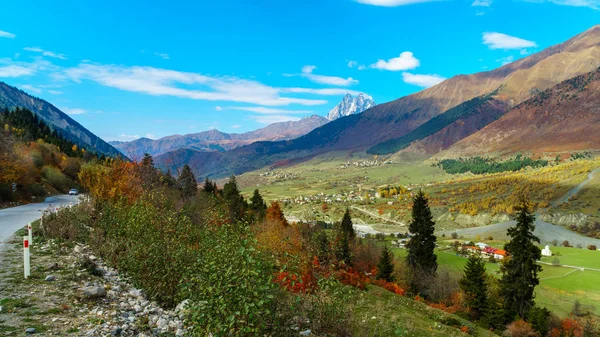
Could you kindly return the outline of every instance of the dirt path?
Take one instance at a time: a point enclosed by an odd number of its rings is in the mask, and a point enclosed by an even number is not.
[[[401,226],[406,226],[406,224],[404,223],[393,220],[383,217],[379,215],[366,210],[356,206],[351,206],[351,208],[357,210],[370,216],[381,220],[395,224]]]
[[[600,173],[600,168],[598,168],[593,170],[588,174],[588,178],[575,187],[567,192],[564,196],[557,200],[551,203],[551,207],[555,207],[561,204],[569,202],[570,198],[575,195],[579,193],[585,186],[587,184],[593,179],[595,174]]]
[[[592,238],[584,236],[569,230],[561,226],[556,225],[536,219],[535,224],[535,229],[534,233],[540,240],[542,244],[550,243],[554,240],[561,242],[565,240],[575,246],[579,245],[585,247],[592,244],[600,247],[600,239]],[[511,221],[485,226],[453,230],[440,231],[435,234],[440,235],[444,234],[448,236],[455,232],[462,236],[471,237],[480,236],[482,237],[491,236],[497,239],[507,239],[506,230],[515,225],[516,221]],[[564,196],[552,203],[553,206],[566,202],[574,195],[578,193],[593,179],[595,174],[600,172],[600,167],[589,173],[587,179],[567,192]],[[537,210],[536,214],[545,210]]]

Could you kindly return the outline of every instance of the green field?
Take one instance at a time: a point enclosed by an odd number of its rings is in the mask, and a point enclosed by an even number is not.
[[[238,178],[243,193],[249,196],[254,189],[258,188],[266,199],[271,200],[303,195],[314,195],[322,192],[327,194],[363,190],[375,189],[379,186],[390,184],[425,184],[445,180],[451,177],[442,170],[422,162],[382,164],[381,166],[367,167],[357,167],[351,166],[343,169],[339,167],[348,161],[374,160],[374,157],[361,153],[355,153],[349,156],[345,153],[338,152],[316,157],[309,161],[296,165],[274,170],[278,172],[297,175],[295,179],[277,179],[270,177],[260,177],[261,173],[268,172],[263,169],[246,173]]]
[[[558,315],[564,317],[570,314],[576,300],[580,301],[584,308],[594,315],[600,316],[600,272],[596,271],[581,271],[576,269],[558,266],[543,265],[543,271],[539,274],[540,284],[536,289],[536,303],[542,307],[546,307]],[[562,255],[558,259],[563,259],[573,265],[594,267],[600,263],[599,255],[600,251],[589,251],[584,249],[570,248],[558,248]],[[443,249],[444,244],[440,243],[441,248],[436,250],[439,266],[457,274],[462,273],[468,259]],[[489,274],[499,276],[499,264],[487,263],[486,267]],[[407,253],[406,249],[392,248],[396,259],[404,259]],[[550,259],[549,263],[554,257],[542,259]]]
[[[559,258],[560,264],[565,265],[588,268],[599,269],[600,271],[600,251],[593,251],[586,249],[567,247],[550,247],[551,250],[554,256],[550,257],[543,257],[541,261],[551,263],[555,258]],[[600,283],[600,274],[598,280]]]

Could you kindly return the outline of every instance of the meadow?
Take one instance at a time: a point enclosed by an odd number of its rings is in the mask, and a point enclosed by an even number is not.
[[[584,310],[596,316],[600,316],[600,288],[597,284],[600,280],[600,271],[582,270],[561,266],[543,265],[543,271],[539,274],[540,282],[536,289],[536,304],[549,309],[561,317],[567,317],[571,312],[576,300],[580,302]],[[586,249],[558,247],[551,247],[552,253],[558,253],[561,264],[591,268],[597,267],[600,263],[600,251],[590,251]],[[446,269],[460,278],[467,261],[466,257],[456,255],[451,249],[447,248],[451,240],[439,240],[440,248],[436,249],[440,269]],[[488,273],[499,278],[500,264],[487,262],[486,267]],[[392,248],[396,259],[404,259],[407,253],[406,249]],[[500,247],[503,243],[499,241],[484,241],[493,247]],[[543,262],[552,262],[555,256],[542,258]],[[386,238],[386,244],[392,239]]]

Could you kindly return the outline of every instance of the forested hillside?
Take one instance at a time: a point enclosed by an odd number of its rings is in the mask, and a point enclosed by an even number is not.
[[[77,176],[82,163],[95,159],[102,160],[104,156],[99,156],[94,152],[79,147],[56,132],[29,110],[18,108],[12,111],[6,109],[0,112],[0,124],[2,128],[0,132],[0,204],[11,201],[30,201],[37,198],[42,198],[50,194],[65,193],[71,188],[78,187]]]

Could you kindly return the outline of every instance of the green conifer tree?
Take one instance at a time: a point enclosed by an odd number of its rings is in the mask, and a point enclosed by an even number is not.
[[[541,241],[533,234],[535,227],[535,217],[531,212],[529,203],[523,200],[518,208],[516,223],[515,227],[512,227],[507,230],[507,234],[511,239],[504,247],[509,256],[505,260],[501,267],[502,277],[500,281],[500,294],[503,299],[504,307],[504,311],[506,322],[512,321],[516,318],[521,318],[526,319],[530,310],[534,307],[534,289],[539,283],[538,273],[543,269],[537,262],[541,257],[541,249],[535,244]]]
[[[343,262],[348,265],[352,265],[352,258],[349,244],[349,240],[348,235],[344,232],[339,229],[336,238],[336,245],[335,254],[337,259],[339,263]]]
[[[346,234],[349,239],[349,240],[353,240],[356,234],[355,233],[349,209],[347,208],[343,216],[341,223],[341,230]]]
[[[245,205],[244,199],[239,190],[237,186],[236,178],[232,175],[229,181],[224,185],[223,190],[223,196],[228,205],[229,213],[230,223],[235,223],[241,220],[245,213]]]
[[[250,200],[251,202],[250,208],[251,208],[259,221],[264,219],[266,214],[267,206],[262,197],[260,194],[258,189],[255,189],[253,195]]]
[[[408,251],[407,259],[407,263],[411,271],[411,290],[417,293],[424,294],[424,292],[435,275],[437,268],[437,257],[434,252],[436,242],[436,238],[434,234],[435,224],[428,203],[428,199],[421,189],[413,199],[412,219],[409,225],[409,232],[413,235],[406,246]]]
[[[197,195],[197,182],[195,177],[190,167],[186,164],[183,168],[178,178],[178,182],[182,192],[183,196],[187,198]]]
[[[388,246],[384,246],[377,265],[377,272],[376,279],[380,279],[384,280],[388,282],[393,282],[394,278],[393,274],[394,272],[393,255]]]
[[[464,270],[464,274],[462,278],[459,282],[460,287],[465,295],[465,303],[470,312],[471,318],[474,320],[478,320],[485,314],[488,307],[488,301],[487,278],[485,264],[480,255],[473,254],[469,258]]]

